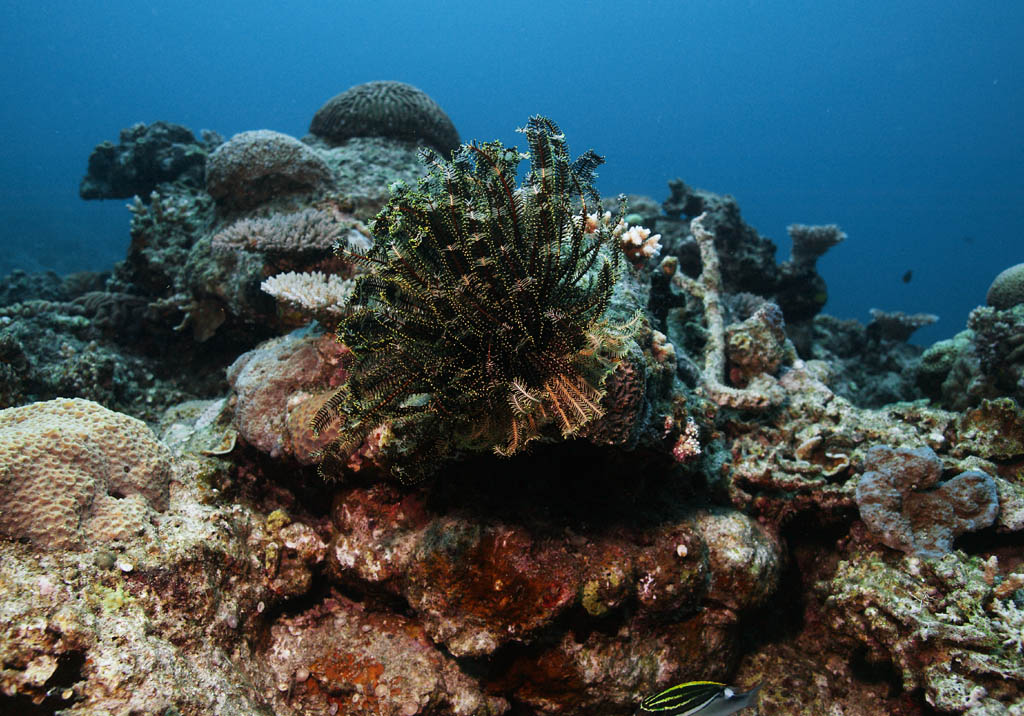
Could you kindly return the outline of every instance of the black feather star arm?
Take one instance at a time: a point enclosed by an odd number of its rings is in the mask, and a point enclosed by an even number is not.
[[[312,421],[314,432],[339,424],[341,438],[328,450],[336,456],[353,451],[378,425],[387,424],[407,436],[410,447],[392,467],[405,480],[427,475],[439,459],[462,450],[490,449],[509,456],[544,434],[571,436],[602,414],[603,383],[621,356],[622,332],[602,319],[610,301],[621,262],[621,248],[607,221],[599,220],[600,198],[594,186],[594,170],[604,160],[590,150],[571,163],[564,135],[553,121],[537,116],[522,129],[530,149],[526,155],[496,142],[463,144],[448,161],[427,148],[420,153],[428,172],[415,187],[395,185],[388,204],[373,221],[374,246],[364,254],[348,256],[368,269],[357,281],[346,317],[338,327],[338,339],[355,353],[347,382]],[[519,163],[528,156],[531,166],[520,187],[516,182]]]

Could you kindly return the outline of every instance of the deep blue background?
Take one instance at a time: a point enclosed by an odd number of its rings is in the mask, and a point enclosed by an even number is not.
[[[302,137],[321,102],[354,84],[374,79],[400,79],[424,89],[449,113],[464,138],[519,140],[513,129],[535,112],[559,121],[576,153],[590,146],[608,157],[599,181],[603,193],[634,192],[665,198],[667,180],[679,175],[690,184],[737,197],[747,221],[780,245],[780,259],[788,255],[787,223],[839,223],[850,236],[819,263],[831,291],[828,313],[867,320],[869,307],[938,313],[942,321],[916,335],[922,343],[958,332],[997,272],[1024,259],[1024,133],[1024,4],[1018,0],[939,2],[887,0],[671,0],[648,2],[486,2],[466,0],[283,3],[108,0],[97,2],[0,3],[0,109],[4,131],[0,161],[0,274],[14,268],[68,270],[105,268],[123,256],[129,239],[124,201],[82,202],[76,193],[91,147],[134,122],[160,119],[231,134],[266,127]]]

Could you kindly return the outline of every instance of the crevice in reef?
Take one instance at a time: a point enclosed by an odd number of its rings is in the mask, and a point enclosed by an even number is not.
[[[428,506],[436,513],[459,513],[523,525],[541,534],[557,529],[560,537],[566,529],[582,534],[601,533],[619,527],[645,527],[674,520],[693,510],[704,487],[703,477],[672,469],[672,462],[663,455],[638,450],[628,454],[618,449],[597,447],[584,441],[573,441],[562,444],[537,446],[529,453],[508,459],[491,456],[476,456],[451,465],[428,485]],[[628,483],[622,480],[624,474],[631,475]]]
[[[83,679],[82,670],[86,660],[85,653],[78,651],[70,651],[58,655],[56,669],[43,686],[47,695],[40,702],[27,695],[8,695],[0,693],[0,713],[21,716],[52,716],[72,705],[74,698],[64,698],[64,692]],[[11,666],[4,664],[5,669]]]

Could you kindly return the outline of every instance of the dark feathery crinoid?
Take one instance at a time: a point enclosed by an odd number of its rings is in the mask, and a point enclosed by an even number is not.
[[[439,459],[461,450],[490,449],[509,456],[556,425],[567,438],[602,414],[603,382],[626,349],[625,335],[604,319],[618,274],[621,251],[608,219],[600,220],[601,200],[594,186],[594,169],[604,160],[590,150],[571,163],[563,134],[553,121],[536,115],[523,130],[530,147],[528,156],[497,142],[463,144],[448,162],[428,148],[420,153],[428,172],[415,187],[393,185],[391,199],[372,224],[375,243],[366,254],[349,256],[368,269],[357,281],[347,316],[338,327],[338,338],[355,353],[347,382],[321,409],[311,424],[315,433],[337,423],[341,437],[325,454],[345,457],[378,426],[387,423],[406,445],[392,460],[392,471],[406,481],[429,475]],[[518,164],[527,156],[531,166],[521,186],[516,185]]]

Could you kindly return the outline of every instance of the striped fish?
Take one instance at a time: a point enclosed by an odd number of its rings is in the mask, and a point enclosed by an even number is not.
[[[645,698],[641,703],[637,713],[643,715],[676,716],[727,716],[753,704],[756,700],[760,684],[749,691],[743,692],[723,683],[710,681],[694,681],[673,686],[657,694]]]

